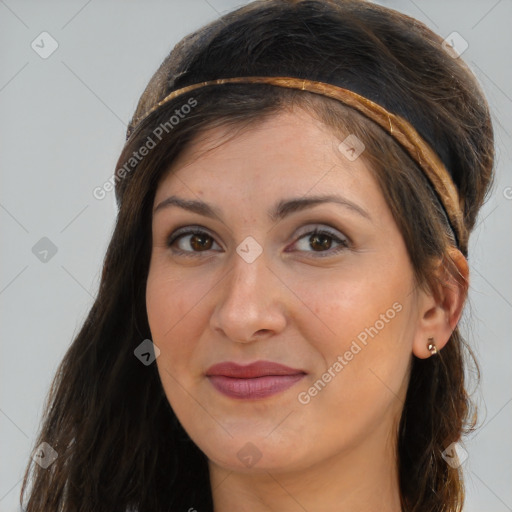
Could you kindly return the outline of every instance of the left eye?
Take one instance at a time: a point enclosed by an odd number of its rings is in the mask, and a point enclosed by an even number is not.
[[[306,246],[313,248],[313,252],[317,252],[328,253],[328,255],[336,254],[345,249],[350,245],[346,239],[341,239],[333,233],[329,231],[320,229],[316,229],[302,235],[294,245],[300,244],[300,241],[304,239]],[[338,247],[331,250],[332,242],[339,244]]]
[[[302,250],[306,252],[321,252],[330,255],[335,254],[349,247],[349,243],[346,239],[340,238],[335,234],[329,231],[320,229],[315,229],[304,234],[299,237],[293,246],[302,246]],[[215,244],[220,248],[211,235],[205,231],[198,229],[180,231],[175,233],[169,237],[168,246],[178,245],[178,248],[173,250],[177,253],[189,256],[194,256],[194,254],[211,250]],[[339,246],[332,249],[333,242]],[[307,248],[312,248],[312,251],[308,251]]]

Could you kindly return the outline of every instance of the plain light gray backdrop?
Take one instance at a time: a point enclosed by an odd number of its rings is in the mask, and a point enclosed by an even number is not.
[[[2,232],[2,261],[0,277],[1,337],[0,446],[0,512],[17,511],[22,474],[30,457],[41,416],[43,402],[56,368],[91,306],[98,287],[102,261],[117,215],[113,191],[103,200],[94,199],[91,191],[111,176],[124,141],[126,125],[148,80],[174,45],[186,34],[247,1],[231,0],[107,1],[103,0],[47,2],[0,0],[0,37],[3,61],[0,70],[0,123],[1,159],[0,220]],[[512,345],[509,338],[512,309],[511,278],[512,190],[511,157],[512,129],[512,0],[391,0],[377,2],[415,17],[444,37],[456,32],[469,44],[462,56],[479,79],[492,109],[497,148],[496,181],[493,194],[480,214],[478,226],[470,241],[470,304],[466,308],[461,328],[478,355],[483,377],[475,396],[480,408],[480,429],[464,443],[469,457],[464,463],[467,495],[466,512],[512,512]]]

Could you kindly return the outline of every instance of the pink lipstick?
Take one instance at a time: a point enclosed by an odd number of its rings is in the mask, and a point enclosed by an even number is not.
[[[214,365],[208,369],[205,373],[212,385],[220,392],[229,397],[239,399],[262,399],[286,390],[292,386],[306,375],[305,371],[269,361],[257,361],[248,365],[243,366],[233,362],[225,362]]]

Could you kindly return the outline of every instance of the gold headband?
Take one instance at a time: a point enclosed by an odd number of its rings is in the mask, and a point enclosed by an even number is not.
[[[449,173],[438,156],[410,123],[403,118],[389,112],[381,106],[366,98],[352,91],[327,83],[305,79],[288,77],[233,77],[206,81],[190,85],[173,91],[133,123],[133,127],[138,124],[158,108],[178,96],[205,86],[229,83],[258,83],[303,90],[333,98],[355,109],[375,122],[402,145],[402,146],[419,166],[435,190],[444,208],[459,246],[464,252],[467,248],[468,234],[463,221],[462,206],[457,190]]]

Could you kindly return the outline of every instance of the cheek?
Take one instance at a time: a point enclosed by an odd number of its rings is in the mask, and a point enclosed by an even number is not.
[[[200,300],[197,296],[199,292],[195,287],[175,270],[170,269],[156,257],[151,263],[146,286],[146,307],[152,335],[162,343],[172,336],[180,322],[187,318],[187,315],[193,313],[194,305]]]
[[[165,367],[168,371],[185,378],[193,356],[197,347],[194,341],[200,339],[200,333],[205,327],[205,318],[201,314],[201,301],[211,288],[215,281],[207,279],[193,279],[187,278],[187,274],[169,270],[165,264],[156,264],[150,268],[146,290],[146,305],[149,324],[153,341],[160,350],[160,356],[157,360],[158,367]]]
[[[410,309],[411,293],[411,284],[405,273],[397,270],[383,272],[377,267],[359,273],[356,268],[346,272],[332,273],[312,282],[305,275],[296,287],[297,295],[301,297],[311,313],[303,313],[300,322],[303,337],[313,344],[316,352],[321,356],[314,367],[313,373],[301,389],[308,394],[302,398],[316,401],[319,406],[328,408],[334,404],[343,405],[345,410],[364,411],[368,412],[374,410],[375,404],[393,400],[394,394],[401,393],[411,355],[412,345],[412,317]]]
[[[297,400],[302,406],[299,410],[309,419],[301,422],[315,433],[311,439],[319,437],[334,440],[336,446],[361,443],[384,424],[390,429],[395,418],[399,417],[407,388],[408,368],[411,357],[411,348],[408,337],[409,316],[403,303],[395,300],[396,296],[391,293],[381,293],[378,299],[374,296],[368,301],[368,289],[355,287],[348,291],[326,294],[314,294],[310,296],[311,304],[328,326],[329,330],[320,322],[312,322],[304,336],[316,344],[315,352],[320,355],[312,373],[297,390]],[[312,443],[308,448],[318,450],[325,447]],[[299,432],[305,443],[309,439],[306,432]]]
[[[333,269],[323,275],[318,272],[303,272],[300,279],[295,278],[292,288],[295,294],[305,306],[296,321],[301,323],[308,331],[306,339],[315,339],[322,345],[340,350],[345,349],[345,343],[357,338],[363,343],[378,333],[379,338],[398,334],[403,316],[401,312],[410,299],[411,284],[405,273],[388,267],[385,271],[380,266],[370,267],[359,263],[358,267],[354,265],[339,270]]]

